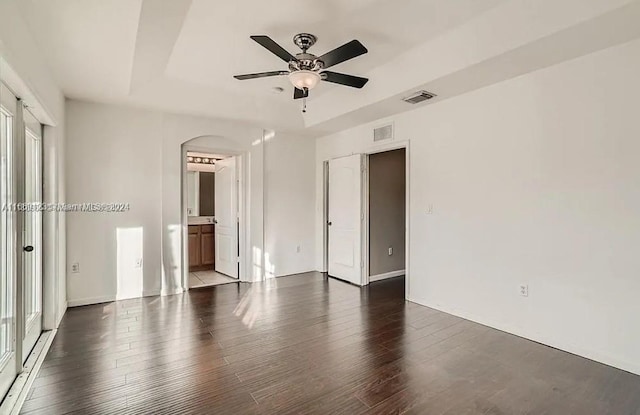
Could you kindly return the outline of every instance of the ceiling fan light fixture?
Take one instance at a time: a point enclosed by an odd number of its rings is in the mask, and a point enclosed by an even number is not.
[[[313,71],[309,70],[299,70],[292,72],[288,75],[289,79],[293,86],[301,90],[307,89],[310,90],[314,88],[318,84],[321,79],[321,77],[318,72]]]

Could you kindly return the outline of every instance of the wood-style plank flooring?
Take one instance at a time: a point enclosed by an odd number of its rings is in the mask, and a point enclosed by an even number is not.
[[[640,377],[419,305],[404,301],[404,278],[380,281],[362,289],[314,272],[255,284],[232,284],[193,290],[187,294],[130,300],[69,309],[24,406],[23,413],[34,414],[380,414],[617,414],[640,414]]]

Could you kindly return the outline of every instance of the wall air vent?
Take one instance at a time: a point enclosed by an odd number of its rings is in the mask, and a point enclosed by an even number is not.
[[[417,104],[424,101],[431,99],[437,96],[436,94],[431,93],[427,91],[421,90],[405,98],[403,98],[403,102],[404,101],[411,104]]]
[[[373,129],[373,141],[376,142],[380,141],[393,139],[393,123],[388,124]]]

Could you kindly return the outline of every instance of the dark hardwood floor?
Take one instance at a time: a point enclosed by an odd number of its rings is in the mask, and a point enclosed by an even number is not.
[[[339,414],[581,414],[640,414],[640,377],[456,317],[404,301],[404,279],[398,278],[374,283],[363,289],[315,273],[276,279],[262,284],[233,284],[191,290],[188,294],[140,299],[69,309],[22,411],[31,414]]]

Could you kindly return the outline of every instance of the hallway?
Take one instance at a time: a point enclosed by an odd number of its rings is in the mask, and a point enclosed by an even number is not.
[[[195,290],[182,295],[136,299],[69,309],[24,407],[22,413],[45,414],[79,413],[83,414],[202,413],[231,414],[275,413],[280,414],[320,413],[511,414],[515,413],[548,414],[636,414],[640,404],[640,377],[425,307],[404,301],[404,277],[394,278],[360,288],[314,273],[251,284],[231,284]]]

